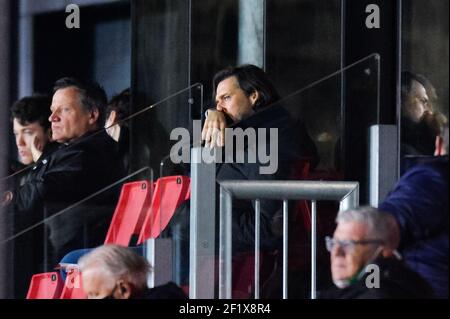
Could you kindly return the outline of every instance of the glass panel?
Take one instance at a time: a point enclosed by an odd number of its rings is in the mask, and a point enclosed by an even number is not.
[[[120,120],[115,124],[94,133],[48,155],[43,166],[48,165],[47,171],[53,171],[55,175],[44,173],[46,193],[39,196],[45,198],[39,205],[35,205],[27,211],[22,206],[10,205],[4,208],[4,215],[17,217],[9,220],[9,234],[2,234],[0,245],[10,253],[14,287],[11,287],[12,295],[17,298],[25,298],[32,274],[54,270],[56,265],[64,258],[64,262],[75,263],[79,256],[75,260],[67,254],[77,249],[92,248],[104,243],[111,218],[118,202],[121,186],[128,182],[145,180],[149,182],[148,206],[150,205],[153,194],[152,188],[154,171],[150,166],[150,162],[144,163],[141,168],[128,172],[110,170],[106,178],[104,167],[92,167],[88,176],[85,168],[80,176],[74,174],[71,180],[57,173],[59,168],[52,163],[63,153],[70,160],[70,150],[76,152],[78,145],[84,145],[85,154],[95,154],[102,156],[102,152],[93,152],[91,148],[102,147],[97,143],[99,135],[107,138],[106,133],[113,134],[114,128],[120,127],[119,142],[115,147],[120,147],[121,158],[104,158],[102,163],[106,167],[111,167],[107,161],[121,160],[125,166],[129,155],[128,131],[137,125],[139,127],[148,126],[149,120],[161,108],[171,109],[172,114],[194,107],[202,108],[203,90],[201,85],[196,84],[173,94],[162,100],[145,108],[138,112]],[[25,194],[25,189],[30,183],[28,174],[33,174],[34,168],[30,166],[19,174],[1,179],[2,186],[13,191],[13,195]],[[155,147],[171,147],[176,141],[172,141],[169,136],[175,127],[157,143],[153,141],[147,145],[150,154]],[[187,138],[183,143],[188,147],[193,143],[190,139],[192,128],[191,119],[177,124]],[[168,172],[172,175],[174,170],[182,170],[184,166],[168,165],[165,158],[152,159],[160,164],[161,172]],[[136,244],[140,235],[140,229],[136,228],[131,243],[122,242],[115,234],[110,242],[132,246]],[[152,213],[151,206],[142,211],[139,227],[146,215]],[[162,118],[159,123],[153,120],[152,125],[162,124],[167,127]],[[61,168],[69,174],[72,167]],[[25,178],[23,187],[19,186],[21,178]],[[87,159],[88,162],[92,161],[98,164],[98,160]],[[64,179],[64,184],[60,184],[60,178]],[[38,183],[34,178],[33,185]],[[132,200],[137,199],[129,195]]]
[[[277,180],[346,180],[342,164],[343,142],[358,143],[368,146],[370,125],[379,124],[379,55],[373,54],[293,92],[285,97],[248,117],[229,126],[235,135],[232,143],[226,143],[232,135],[226,135],[226,141],[224,150],[225,160],[232,158],[234,163],[222,162],[217,168],[216,178],[218,183],[227,180],[252,180],[256,181]],[[232,298],[252,296],[251,290],[255,283],[249,278],[253,275],[254,225],[254,201],[233,200],[232,232],[233,258],[233,289]],[[289,260],[291,278],[289,291],[293,297],[310,298],[310,251],[311,211],[310,205],[301,201],[290,203],[289,241],[291,245]],[[261,199],[261,252],[260,259],[261,263],[276,259],[280,262],[282,228],[281,202]],[[318,289],[322,289],[331,282],[329,275],[329,256],[324,247],[324,236],[331,235],[334,229],[334,219],[338,209],[337,203],[327,202],[318,202],[317,241],[317,277]],[[280,298],[281,283],[269,279],[270,270],[261,266],[261,278],[260,285],[265,289],[260,296]],[[347,112],[360,112],[360,122],[349,131],[343,116]],[[347,105],[343,92],[361,101],[365,101],[364,105]],[[274,277],[281,281],[281,263]],[[356,154],[367,165],[369,158]],[[227,156],[227,150],[234,150],[234,157]],[[239,162],[239,152],[244,154],[244,162]],[[361,185],[367,184],[367,179],[360,179]],[[239,139],[249,141],[239,146]],[[244,272],[248,272],[241,279],[237,279]],[[261,192],[265,194],[271,193],[265,189]],[[239,128],[246,129],[245,134]],[[254,160],[248,155],[255,155]]]
[[[401,173],[423,157],[433,156],[435,149],[435,139],[444,123],[448,121],[448,108],[449,98],[448,94],[449,80],[448,66],[449,56],[449,49],[448,42],[449,36],[448,11],[449,2],[441,0],[422,1],[418,0],[402,1],[402,28],[401,32],[402,40],[402,76],[400,117],[401,159]]]

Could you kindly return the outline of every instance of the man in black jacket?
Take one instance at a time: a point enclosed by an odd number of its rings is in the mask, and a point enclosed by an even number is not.
[[[431,289],[421,277],[404,264],[396,250],[399,243],[399,231],[395,219],[390,215],[370,207],[361,207],[359,208],[339,212],[337,219],[337,227],[332,238],[326,237],[326,245],[331,255],[331,270],[333,282],[337,288],[319,294],[319,298],[332,299],[374,299],[407,298],[424,298],[432,296]]]
[[[226,155],[229,148],[233,148],[233,158],[227,158],[217,165],[216,176],[217,180],[288,180],[293,164],[303,156],[317,159],[317,150],[301,122],[293,120],[289,112],[280,104],[280,96],[264,71],[253,65],[243,65],[241,66],[228,68],[218,72],[213,79],[213,97],[217,108],[208,110],[202,134],[206,147],[225,146],[225,151],[221,153]],[[233,202],[232,226],[233,232],[233,253],[254,251],[255,217],[253,204],[249,201],[237,200]],[[274,250],[280,243],[280,234],[275,226],[282,215],[281,203],[264,199],[261,203],[261,250]],[[177,211],[172,220],[168,231],[176,242],[175,251],[180,251],[179,262],[189,264],[189,202],[184,202]],[[187,282],[187,266],[180,266],[182,274],[179,281],[183,284]],[[239,132],[250,132],[255,138],[241,138],[242,144],[237,142]],[[261,146],[265,150],[264,155],[270,154],[268,163],[263,162],[259,155]],[[219,211],[219,195],[216,194],[216,215]],[[233,133],[227,135],[226,130]],[[251,160],[251,155],[257,155]]]
[[[38,161],[33,169],[33,173],[29,180],[14,193],[10,204],[14,206],[15,213],[26,215],[28,223],[15,231],[22,230],[37,222],[44,220],[48,230],[51,247],[45,263],[51,267],[70,250],[99,245],[104,239],[116,201],[115,190],[104,192],[79,205],[75,203],[116,182],[124,174],[117,152],[117,144],[102,130],[98,131],[103,125],[103,114],[106,102],[106,93],[97,83],[86,83],[70,78],[62,78],[55,83],[50,118],[53,140],[59,143],[58,149]]]

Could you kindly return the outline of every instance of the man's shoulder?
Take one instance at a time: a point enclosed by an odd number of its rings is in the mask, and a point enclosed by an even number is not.
[[[430,287],[421,276],[407,266],[402,260],[392,257],[393,258],[384,258],[378,259],[376,263],[380,271],[380,289],[379,293],[389,298],[427,298],[432,296],[432,291]],[[373,273],[368,273],[365,277],[368,281],[368,277]]]
[[[444,171],[444,170],[448,171],[448,155],[444,155],[446,156],[435,156],[427,157],[422,160],[417,162],[417,164],[411,167],[406,173],[406,174],[411,172],[418,171]]]
[[[92,157],[97,156],[103,157],[102,154],[108,155],[108,156],[119,152],[119,144],[109,136],[104,130],[100,130],[86,135],[82,137],[78,140],[65,146],[61,147],[59,151],[61,155],[57,155],[58,152],[54,152],[56,157],[61,156],[63,157],[76,155],[77,156],[86,156],[92,159]]]

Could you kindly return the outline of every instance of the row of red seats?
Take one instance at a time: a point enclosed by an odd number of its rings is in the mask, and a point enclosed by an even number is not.
[[[157,179],[156,184],[149,181],[139,181],[127,183],[122,186],[121,193],[104,243],[128,246],[133,235],[138,236],[138,246],[150,238],[157,238],[168,224],[176,209],[182,202],[190,197],[190,178],[186,176],[170,176]],[[67,274],[66,282],[64,284],[58,271],[33,275],[26,299],[82,299],[86,298],[82,288],[81,276],[78,270],[74,269]]]
[[[167,225],[179,204],[186,199],[190,198],[190,178],[183,176],[172,176],[161,178],[154,184],[147,181],[141,181],[124,184],[105,242],[128,246],[133,235],[138,236],[138,244],[142,244],[147,238],[157,238]],[[82,284],[78,272],[74,271],[67,275],[66,283],[62,285],[59,273],[51,273],[34,275],[27,298],[33,299],[40,298],[61,298],[66,299],[85,298],[81,288]],[[233,298],[251,298],[254,273],[254,256],[250,254],[245,254],[233,260]],[[300,226],[299,232],[306,236],[311,229],[311,215],[308,201],[298,201],[294,214],[294,228]],[[315,176],[310,170],[309,160],[300,161],[293,175],[294,179],[305,180],[339,180],[338,176],[332,176],[328,171],[321,176]],[[294,245],[290,248],[296,252],[290,261],[294,269],[298,268],[303,269],[309,265],[309,251],[298,245]],[[272,266],[275,262],[276,253],[261,254],[261,260],[265,260],[264,264],[262,278],[266,278],[270,274]],[[324,216],[319,213],[318,224],[320,230],[322,224],[321,220],[335,220],[330,215],[334,215],[334,208],[319,207]]]

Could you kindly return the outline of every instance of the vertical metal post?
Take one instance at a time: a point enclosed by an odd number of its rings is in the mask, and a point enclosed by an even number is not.
[[[150,238],[144,242],[143,248],[143,252],[145,257],[152,267],[156,266],[155,265],[155,256],[154,251],[155,253],[155,240],[154,238]],[[150,273],[147,282],[149,288],[151,288],[155,287],[155,273],[154,268]]]
[[[311,299],[316,299],[316,253],[317,237],[316,230],[317,232],[316,216],[317,212],[316,205],[316,201],[314,200],[312,201],[311,202],[311,210],[312,214],[311,219],[312,228],[311,235]]]
[[[339,210],[347,210],[358,206],[359,204],[359,184],[355,189],[345,196],[340,202]]]
[[[238,37],[238,64],[253,64],[263,68],[265,67],[265,63],[264,59],[265,53],[265,45],[264,41],[265,37],[264,30],[265,32],[265,0],[239,0],[239,14]]]
[[[288,297],[288,200],[284,200],[283,203],[283,299],[287,299]]]
[[[11,6],[13,6],[13,2],[6,0],[0,0],[0,39],[1,43],[0,50],[0,73],[2,76],[0,79],[0,105],[2,106],[0,110],[0,151],[2,155],[0,158],[0,177],[8,175],[8,164],[9,128],[8,124],[9,120],[9,110],[6,106],[10,105],[12,97],[11,92],[12,81],[9,75],[11,71],[13,64],[11,57],[12,50],[10,41],[13,34],[12,25]],[[0,244],[0,298],[13,298],[12,280],[14,276],[10,276],[15,271],[11,260],[12,254],[12,244]],[[0,206],[0,243],[10,235],[12,235],[11,231],[12,216],[4,211]],[[6,189],[4,182],[0,182],[0,196]]]
[[[215,231],[215,200],[215,163],[204,163],[202,160],[202,148],[197,147],[192,149],[191,158],[191,197],[190,228],[189,295],[190,299],[200,299],[214,298],[214,281]]]
[[[394,186],[398,177],[398,164],[397,166],[398,151],[397,126],[393,125],[374,125],[370,127],[370,149],[369,158],[370,168],[369,185],[370,191],[369,195],[370,201],[370,205],[374,207],[378,207],[378,204],[385,198],[388,193]]]
[[[172,238],[159,238],[155,239],[151,238],[144,242],[143,249],[143,254],[153,268],[153,271],[150,272],[147,283],[150,288],[161,285],[173,280],[172,273],[172,267],[173,263],[172,258]]]
[[[232,198],[230,193],[221,187],[220,192],[220,221],[219,230],[220,234],[219,263],[219,299],[231,299],[232,283],[232,236]]]
[[[260,285],[260,200],[256,198],[255,203],[255,261],[254,270],[255,290],[255,294],[254,292],[255,299],[259,299]]]

